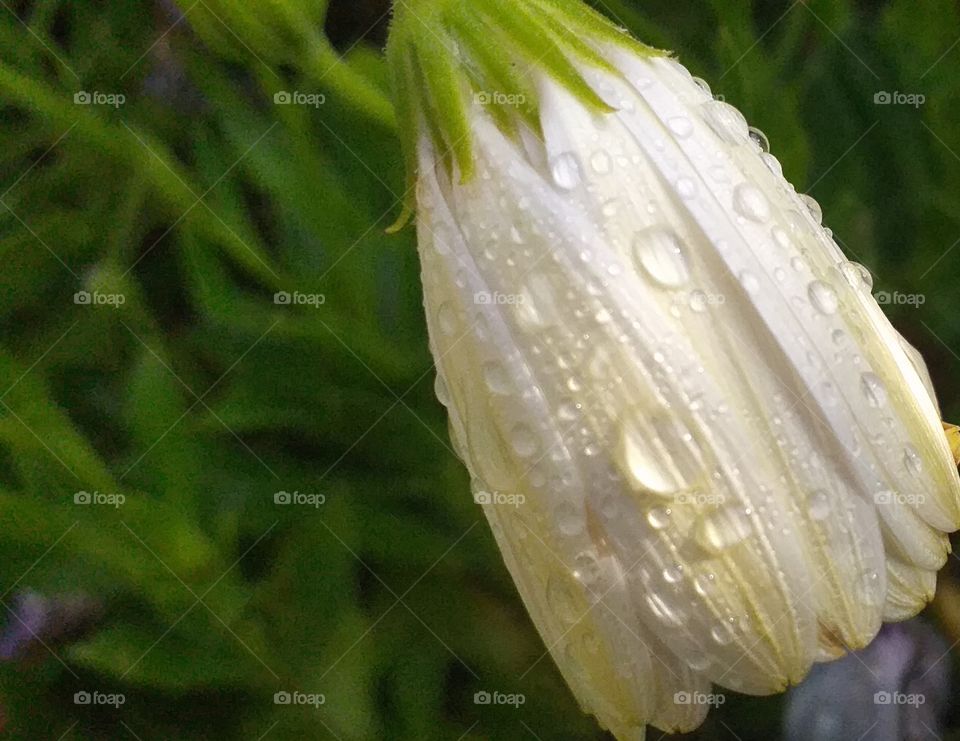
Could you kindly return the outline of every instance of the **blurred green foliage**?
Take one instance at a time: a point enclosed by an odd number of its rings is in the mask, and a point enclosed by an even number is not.
[[[102,615],[81,641],[48,643],[35,661],[0,663],[0,702],[8,738],[143,739],[586,739],[604,736],[577,708],[525,614],[448,442],[422,323],[414,233],[386,237],[404,184],[381,46],[387,3],[327,2],[323,0],[128,2],[7,1],[0,8],[0,329],[0,575],[7,622],[18,591],[89,595],[101,603]],[[924,306],[890,305],[894,321],[930,360],[948,417],[960,418],[952,381],[960,372],[960,209],[960,95],[960,11],[948,0],[701,2],[598,0],[596,5],[648,42],[670,49],[768,134],[790,180],[818,198],[847,252],[877,274],[877,290],[924,295]],[[713,714],[695,739],[773,739],[780,733],[780,699],[740,698]],[[525,694],[521,709],[476,706],[472,694],[484,689]],[[123,692],[122,709],[75,705],[75,691]],[[274,704],[277,691],[324,694],[322,708]],[[925,94],[922,106],[874,104],[878,91]],[[80,491],[126,497],[120,507],[74,504]],[[320,307],[274,303],[277,291],[325,297]],[[325,96],[321,106],[275,104],[282,92]],[[318,506],[276,503],[278,491],[325,497]],[[124,96],[123,105],[79,104],[80,91]],[[121,294],[122,306],[95,303]]]

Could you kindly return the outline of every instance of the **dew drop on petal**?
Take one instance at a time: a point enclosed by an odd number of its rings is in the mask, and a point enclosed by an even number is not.
[[[577,187],[581,181],[581,177],[580,166],[575,154],[571,152],[565,152],[554,157],[550,164],[551,175],[555,184],[559,187],[565,190],[571,190]]]
[[[822,209],[817,201],[812,197],[806,194],[799,195],[810,215],[817,224],[822,224],[823,216]]]
[[[483,376],[488,389],[494,393],[499,394],[510,394],[510,379],[503,365],[497,362],[488,362],[483,364]]]
[[[651,527],[657,530],[661,530],[670,524],[671,510],[663,507],[656,507],[647,512],[647,520]]]
[[[554,518],[561,533],[565,535],[575,535],[581,532],[585,527],[585,520],[580,511],[572,504],[568,502],[562,502],[556,506],[553,513]]]
[[[440,329],[444,334],[451,335],[455,333],[458,327],[458,323],[456,310],[451,303],[445,302],[439,307],[437,316]]]
[[[591,167],[596,174],[603,175],[609,173],[611,169],[611,160],[609,154],[604,150],[597,150],[590,158]]]
[[[809,513],[811,518],[816,521],[823,521],[830,515],[831,509],[829,495],[824,490],[816,490],[808,498]]]
[[[907,444],[904,449],[904,456],[903,461],[904,467],[910,475],[917,477],[921,476],[923,471],[923,464],[921,456],[915,447],[911,444]]]
[[[449,390],[445,381],[439,373],[436,376],[434,386],[435,393],[438,400],[443,406],[449,406],[450,402],[450,397]]]
[[[861,377],[861,390],[868,403],[873,407],[878,408],[882,407],[886,404],[887,398],[887,391],[885,386],[881,379],[875,374],[871,372],[864,372]]]
[[[671,131],[679,138],[685,138],[690,136],[693,131],[693,125],[689,118],[685,116],[675,116],[669,119],[668,124]]]
[[[754,222],[764,222],[770,217],[769,204],[763,193],[755,186],[749,183],[742,183],[734,190],[734,209],[742,216]]]
[[[538,451],[538,442],[536,436],[530,428],[524,424],[518,424],[512,429],[510,437],[511,446],[516,454],[521,457],[526,458],[533,456]]]
[[[695,532],[697,541],[704,549],[712,553],[717,553],[732,547],[740,543],[750,535],[751,529],[750,523],[743,511],[737,507],[730,506],[703,516],[697,523]]]
[[[856,289],[860,289],[871,290],[873,286],[873,276],[867,268],[856,262],[851,261],[840,264],[840,271],[851,286]]]
[[[759,147],[763,153],[769,153],[770,149],[769,139],[763,131],[755,127],[749,127],[749,138]]]
[[[636,234],[633,241],[633,255],[638,268],[648,275],[653,281],[664,287],[676,288],[685,284],[690,278],[689,268],[682,244],[674,232],[664,227],[654,226],[644,229]]]
[[[721,139],[731,144],[740,144],[749,137],[749,127],[746,120],[740,111],[725,102],[715,100],[705,103],[704,108],[704,114],[706,122]]]
[[[819,280],[814,280],[809,284],[808,291],[809,299],[816,310],[825,315],[830,315],[835,314],[839,306],[839,300],[836,292],[831,286],[824,282]]]

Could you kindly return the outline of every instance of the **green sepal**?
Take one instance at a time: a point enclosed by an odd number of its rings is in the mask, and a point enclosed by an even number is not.
[[[416,210],[417,148],[421,136],[428,136],[450,177],[467,183],[476,173],[470,117],[475,100],[481,100],[493,121],[507,136],[515,137],[521,126],[540,132],[540,107],[532,81],[540,71],[567,89],[583,106],[601,116],[614,111],[596,92],[579,71],[584,65],[619,74],[600,49],[611,44],[648,57],[666,53],[644,45],[579,0],[397,0],[387,48],[407,175],[402,215],[388,231],[397,231],[409,222]]]

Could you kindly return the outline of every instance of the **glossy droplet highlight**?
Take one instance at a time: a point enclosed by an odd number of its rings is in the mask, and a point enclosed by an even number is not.
[[[559,188],[566,190],[571,190],[577,187],[581,181],[581,175],[580,166],[575,154],[571,152],[566,152],[556,156],[550,163],[551,174],[554,182]]]
[[[743,183],[737,187],[734,193],[734,209],[742,216],[754,222],[763,222],[767,220],[770,214],[768,201],[762,192],[755,186],[749,183]]]
[[[883,407],[886,403],[888,397],[886,387],[880,378],[875,374],[871,372],[862,373],[861,380],[861,391],[867,401],[872,407],[877,408]]]
[[[816,280],[811,282],[808,288],[808,295],[811,303],[817,311],[822,314],[829,315],[835,314],[839,306],[839,300],[836,292],[831,286],[821,280]]]
[[[659,285],[672,288],[679,287],[687,283],[690,277],[690,271],[682,244],[674,232],[663,227],[654,226],[637,233],[633,241],[633,256],[638,268]]]

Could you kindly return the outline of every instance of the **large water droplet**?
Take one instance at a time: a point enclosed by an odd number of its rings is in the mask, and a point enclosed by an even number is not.
[[[633,254],[638,267],[657,283],[663,286],[674,288],[684,285],[690,278],[689,268],[682,244],[674,232],[664,227],[655,226],[644,229],[636,234],[633,241]]]
[[[686,620],[686,616],[684,612],[667,604],[660,596],[655,593],[649,593],[646,598],[646,602],[654,616],[661,622],[666,625],[676,627],[682,626]]]
[[[808,502],[808,510],[812,519],[816,521],[823,521],[830,515],[831,509],[829,496],[825,490],[816,490],[809,495]]]
[[[873,286],[873,277],[867,268],[856,262],[851,261],[840,264],[840,270],[847,281],[853,288],[871,290]]]
[[[736,108],[722,101],[710,101],[703,106],[704,116],[707,123],[720,138],[731,144],[741,144],[749,137],[749,127],[745,118]]]
[[[693,125],[689,118],[685,116],[674,116],[668,120],[669,129],[679,138],[685,138],[690,136],[693,131]]]
[[[595,173],[602,175],[609,173],[611,169],[611,162],[610,155],[604,150],[597,150],[590,158],[591,167]]]
[[[871,372],[864,372],[861,377],[861,390],[868,403],[875,408],[879,408],[885,405],[887,400],[887,390],[882,380],[875,374]]]
[[[831,286],[824,282],[819,280],[814,280],[809,284],[808,291],[809,299],[816,310],[825,315],[831,315],[836,312],[839,306],[839,300],[836,292]]]
[[[751,534],[750,522],[742,509],[733,506],[729,506],[704,516],[698,522],[696,528],[696,540],[704,549],[713,553],[718,553],[742,542]]]
[[[488,389],[494,393],[501,394],[509,394],[511,390],[511,386],[509,377],[503,365],[498,362],[492,361],[483,364],[483,375]]]
[[[822,224],[823,216],[822,209],[817,201],[812,197],[806,194],[801,194],[799,197],[806,207],[814,221],[818,224]]]
[[[537,451],[539,446],[537,438],[534,432],[526,424],[518,424],[512,429],[510,438],[511,445],[514,451],[518,456],[526,458],[533,456]]]
[[[571,190],[577,187],[581,181],[581,173],[579,163],[575,154],[571,152],[565,152],[554,157],[550,164],[551,173],[554,183],[559,187],[565,190]]]
[[[451,335],[455,333],[458,327],[458,321],[456,309],[451,303],[445,302],[439,307],[437,316],[439,328],[444,334]]]
[[[769,204],[763,193],[755,186],[749,183],[743,183],[736,187],[734,194],[734,209],[743,217],[756,222],[765,222],[769,217]]]
[[[554,512],[554,517],[562,534],[567,535],[575,535],[583,531],[585,527],[585,520],[582,509],[577,508],[571,502],[562,502],[555,507]]]
[[[917,449],[911,444],[907,444],[904,449],[904,454],[903,463],[904,467],[910,475],[917,477],[921,476],[923,471],[923,461]]]
[[[442,405],[449,406],[450,402],[450,398],[448,386],[442,376],[438,373],[435,379],[434,387],[437,398]]]
[[[770,150],[770,146],[769,139],[763,131],[755,127],[749,127],[749,138],[760,148],[763,153],[768,153]]]
[[[663,529],[670,524],[671,510],[663,507],[656,507],[647,512],[647,520],[651,527],[657,530]]]

